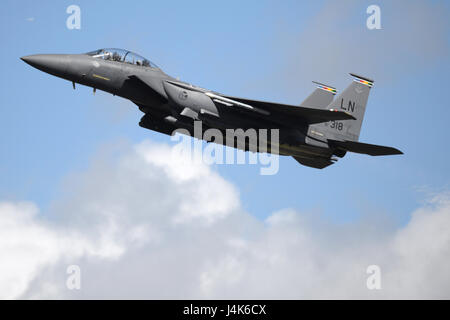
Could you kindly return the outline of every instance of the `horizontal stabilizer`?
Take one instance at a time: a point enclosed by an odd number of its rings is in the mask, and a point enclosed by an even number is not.
[[[342,141],[327,139],[331,146],[337,147],[351,152],[371,155],[372,156],[393,155],[400,154],[404,153],[395,148],[391,147],[376,145],[363,143],[352,141]]]

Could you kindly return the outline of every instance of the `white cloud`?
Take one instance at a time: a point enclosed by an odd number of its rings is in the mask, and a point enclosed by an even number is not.
[[[68,179],[61,197],[47,213],[41,215],[33,203],[0,203],[0,298],[310,298],[450,298],[450,279],[446,274],[450,261],[450,195],[443,193],[416,211],[407,225],[395,231],[386,231],[384,223],[364,222],[346,225],[334,225],[289,209],[273,213],[266,221],[257,220],[243,209],[236,188],[209,166],[176,161],[169,146],[146,141],[136,146],[121,148],[118,157],[112,157],[110,151],[98,156],[87,171]],[[380,265],[382,274],[382,291],[371,291],[366,288],[366,267],[373,264]],[[81,268],[81,291],[70,291],[65,286],[67,265],[78,264]]]
[[[10,203],[2,202],[0,206],[0,233],[1,237],[0,244],[0,299],[7,299],[17,297],[27,290],[28,285],[42,269],[56,263],[61,259],[68,257],[75,259],[83,255],[94,256],[101,258],[116,258],[122,254],[124,249],[109,239],[108,234],[109,226],[104,226],[105,233],[97,242],[88,241],[77,231],[51,227],[39,218],[36,206],[30,203]]]

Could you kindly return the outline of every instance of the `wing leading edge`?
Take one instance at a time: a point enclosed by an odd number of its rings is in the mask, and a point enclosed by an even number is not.
[[[311,124],[331,121],[336,120],[356,120],[351,114],[333,109],[325,110],[327,109],[320,109],[305,107],[276,103],[240,98],[228,96],[223,96],[227,102],[231,103],[235,101],[239,103],[251,106],[267,112],[271,115],[281,114],[289,117],[300,118],[298,119],[306,124]]]
[[[349,113],[332,109],[317,109],[313,107],[306,107],[269,102],[248,99],[224,95],[201,88],[192,86],[188,84],[171,80],[165,80],[168,82],[181,88],[193,91],[201,92],[208,96],[215,102],[227,107],[234,108],[237,110],[255,114],[259,116],[272,116],[281,115],[288,118],[295,119],[307,125],[310,124],[326,122],[336,120],[355,120],[355,118]]]

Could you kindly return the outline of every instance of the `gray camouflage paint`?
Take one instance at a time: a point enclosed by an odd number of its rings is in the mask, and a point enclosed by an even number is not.
[[[139,125],[145,128],[170,135],[177,129],[187,129],[193,136],[193,125],[196,120],[202,120],[203,129],[216,128],[224,132],[228,129],[279,129],[279,154],[292,156],[301,164],[316,168],[323,168],[335,162],[338,157],[343,157],[347,151],[376,155],[402,154],[396,148],[359,143],[358,139],[371,86],[374,81],[352,74],[356,78],[349,86],[333,100],[335,94],[323,87],[333,88],[322,84],[298,106],[294,106],[227,96],[180,81],[166,74],[154,65],[141,65],[97,57],[87,54],[38,54],[20,58],[33,67],[50,74],[73,82],[88,86],[125,98],[135,103],[144,114]],[[239,148],[255,150],[248,145]]]

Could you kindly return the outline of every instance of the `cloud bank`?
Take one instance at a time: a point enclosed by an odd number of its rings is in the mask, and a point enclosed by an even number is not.
[[[450,298],[450,278],[447,273],[450,258],[450,195],[445,193],[438,195],[412,213],[410,223],[399,229],[388,228],[382,221],[362,221],[354,224],[334,225],[293,209],[282,209],[263,221],[256,219],[242,208],[237,188],[218,174],[213,168],[203,164],[192,164],[186,159],[172,158],[172,148],[167,145],[145,141],[137,145],[104,152],[96,158],[86,171],[68,178],[60,197],[48,211],[43,213],[32,203],[0,202],[0,298],[160,298],[207,298],[277,299],[330,298]],[[76,264],[81,267],[81,290],[70,290],[66,288],[67,266]],[[381,290],[367,290],[367,267],[374,264],[381,268]]]

